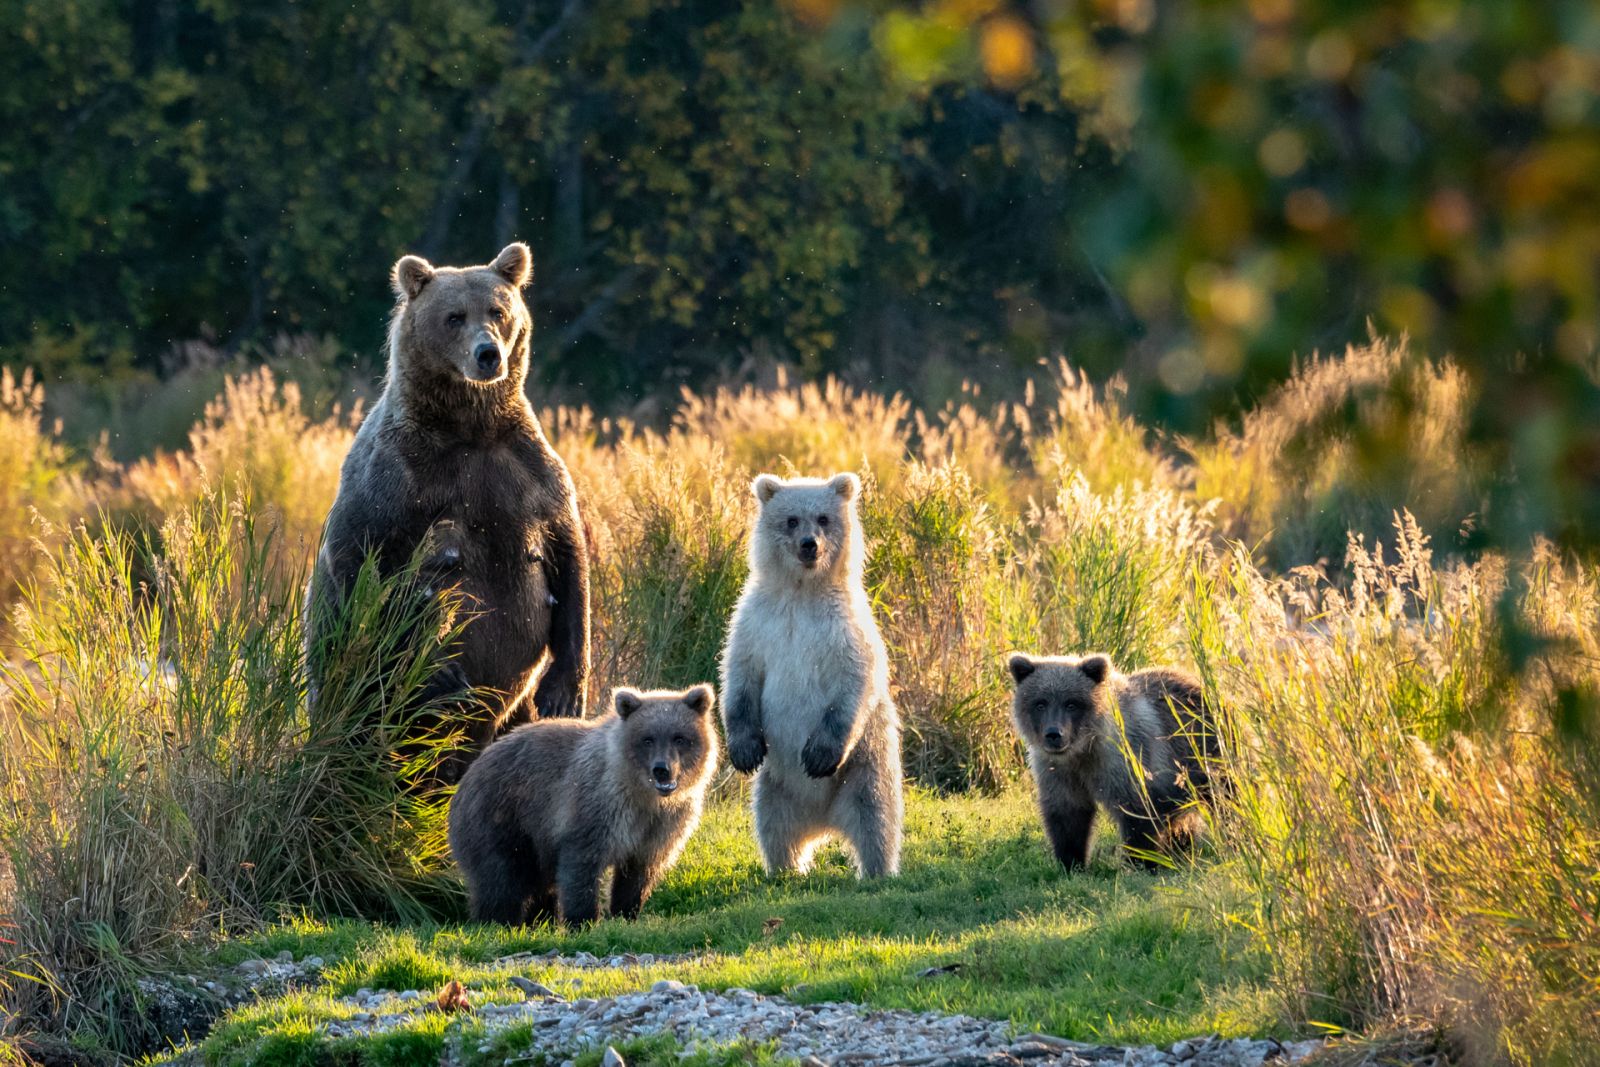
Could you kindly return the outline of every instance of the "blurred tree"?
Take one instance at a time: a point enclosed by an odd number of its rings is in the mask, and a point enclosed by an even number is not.
[[[877,47],[903,76],[933,89],[955,81],[1009,88],[1019,98],[1052,86],[1080,114],[1085,138],[1114,152],[1117,175],[1082,215],[1078,253],[1103,264],[1144,334],[1129,356],[1160,393],[1152,400],[1168,419],[1192,426],[1285,372],[1294,356],[1362,340],[1369,330],[1410,336],[1422,350],[1453,354],[1477,382],[1474,428],[1492,460],[1515,472],[1489,535],[1520,543],[1537,530],[1577,543],[1600,543],[1600,6],[1586,0],[1262,0],[1157,4],[1155,0],[1007,3],[993,0],[874,6]],[[849,16],[846,9],[807,0],[816,21]]]

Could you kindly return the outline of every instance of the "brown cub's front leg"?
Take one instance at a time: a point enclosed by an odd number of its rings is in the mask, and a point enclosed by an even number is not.
[[[630,920],[636,919],[655,886],[657,873],[645,864],[635,861],[629,861],[617,866],[613,878],[610,906],[610,914]]]
[[[558,865],[557,887],[562,921],[569,926],[576,926],[595,921],[599,916],[599,888],[602,871],[598,862],[584,850],[564,849]]]
[[[1086,807],[1067,803],[1054,806],[1044,812],[1045,831],[1057,859],[1068,870],[1078,869],[1087,865],[1093,823],[1097,808],[1092,804]]]

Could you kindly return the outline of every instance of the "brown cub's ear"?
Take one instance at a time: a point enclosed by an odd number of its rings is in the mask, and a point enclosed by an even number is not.
[[[840,496],[846,500],[852,500],[858,495],[860,488],[860,481],[858,475],[848,472],[837,474],[830,479],[829,486]]]
[[[1008,669],[1015,683],[1019,684],[1036,671],[1037,664],[1027,655],[1016,651],[1008,657]]]
[[[615,709],[621,719],[625,720],[642,706],[642,697],[638,690],[627,687],[619,687],[614,692],[613,699]]]
[[[1103,682],[1109,673],[1111,665],[1109,660],[1106,656],[1097,654],[1082,659],[1079,664],[1079,669],[1097,685]]]
[[[683,704],[697,714],[705,714],[714,705],[714,691],[710,685],[702,683],[695,686],[686,691],[682,699]]]
[[[752,482],[752,489],[759,502],[764,505],[770,501],[782,487],[781,480],[770,474],[761,474]]]
[[[527,285],[531,277],[531,252],[527,245],[521,242],[514,242],[505,247],[490,265],[492,269],[502,276],[509,283],[520,290]]]
[[[416,255],[406,255],[397,261],[392,271],[391,282],[396,296],[407,301],[414,300],[435,275],[435,268],[426,260]]]

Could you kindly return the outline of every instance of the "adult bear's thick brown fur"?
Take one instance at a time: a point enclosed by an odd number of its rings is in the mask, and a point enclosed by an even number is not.
[[[473,919],[516,924],[558,917],[570,925],[598,918],[601,881],[612,870],[610,913],[633,919],[662,875],[671,867],[700,819],[706,789],[717,765],[716,736],[711,717],[712,687],[703,684],[681,692],[616,690],[615,713],[595,720],[544,721],[523,726],[495,743],[468,769],[450,806],[450,846],[466,880]]]
[[[458,588],[470,620],[435,689],[473,689],[491,694],[468,734],[476,751],[503,730],[536,716],[581,716],[589,664],[588,552],[571,476],[546,439],[523,390],[529,366],[531,320],[521,293],[532,272],[528,247],[515,242],[484,267],[438,268],[413,255],[400,258],[392,273],[398,304],[390,327],[388,372],[383,393],[360,428],[345,462],[311,582],[311,648],[370,551],[376,551],[382,574],[405,568],[420,545],[430,544],[424,572],[432,585]],[[445,774],[454,778],[465,758]]]

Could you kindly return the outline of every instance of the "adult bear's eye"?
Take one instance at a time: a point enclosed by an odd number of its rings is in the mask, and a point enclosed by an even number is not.
[[[797,528],[799,521],[796,516],[790,516],[787,520],[787,528],[793,530]]]
[[[491,321],[498,323],[502,321],[504,317],[502,310],[498,306],[490,308],[488,315]]]
[[[450,313],[447,317],[447,323],[452,326],[459,326],[465,323],[466,317],[464,311],[456,311]]]
[[[818,526],[824,528],[829,525],[829,517],[826,515],[820,515],[817,519]]]
[[[1046,700],[1040,700],[1035,702],[1034,707],[1035,711],[1042,713],[1042,712],[1046,711],[1048,706]]]

